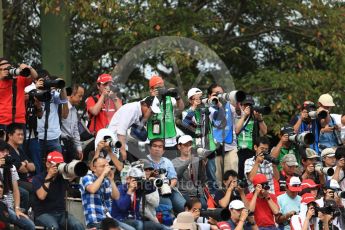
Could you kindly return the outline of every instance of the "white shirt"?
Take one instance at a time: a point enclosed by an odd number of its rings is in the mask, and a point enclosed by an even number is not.
[[[108,129],[112,130],[111,131],[120,135],[126,136],[127,132],[128,129],[134,124],[140,125],[140,118],[142,115],[141,107],[141,103],[139,102],[133,102],[124,105],[120,107],[120,109],[115,113],[110,122],[109,125]]]

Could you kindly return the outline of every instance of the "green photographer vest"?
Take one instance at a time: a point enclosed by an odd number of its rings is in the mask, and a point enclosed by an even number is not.
[[[160,108],[162,113],[152,115],[149,119],[147,123],[148,140],[149,139],[150,140],[158,138],[172,138],[176,137],[176,131],[174,118],[173,107],[172,101],[170,96],[167,96],[166,99],[165,123],[165,127],[163,127],[163,103],[160,103]],[[163,130],[165,131],[165,135],[163,135]]]
[[[216,149],[216,145],[213,137],[212,126],[210,121],[209,123],[208,132],[204,138],[206,146],[203,146],[206,148],[213,151],[214,150]],[[201,113],[200,109],[196,109],[195,112],[195,118],[197,125],[195,132],[196,135],[201,134],[202,131],[200,127],[201,121]],[[193,147],[201,147],[197,140],[197,139],[201,139],[199,138],[193,138]]]

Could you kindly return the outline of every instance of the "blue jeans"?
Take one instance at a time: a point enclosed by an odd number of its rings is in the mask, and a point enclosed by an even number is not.
[[[160,204],[165,204],[173,207],[175,213],[179,213],[184,211],[184,206],[186,201],[182,195],[177,191],[174,189],[172,189],[172,191],[171,195],[164,197],[160,196]]]
[[[30,138],[32,139],[28,139],[25,144],[25,152],[26,150],[26,146],[28,146],[27,150],[29,150],[26,153],[32,160],[35,166],[36,172],[36,174],[41,173],[43,169],[42,164],[42,159],[40,145],[38,139],[39,138]]]
[[[35,225],[31,220],[24,217],[17,218],[16,213],[13,211],[15,210],[9,209],[8,208],[9,214],[10,223],[15,224],[13,225],[17,226],[22,229],[27,230],[35,230]]]
[[[38,224],[44,226],[48,228],[52,227],[57,230],[61,230],[65,229],[65,213],[63,212],[56,212],[54,213],[46,213],[42,214],[35,219]],[[66,229],[80,230],[84,230],[85,228],[73,215],[69,214],[68,215],[67,224],[68,228]]]
[[[40,139],[39,141],[41,152],[42,150],[41,154],[44,158],[48,155],[47,154],[53,151],[57,151],[61,153],[62,153],[62,149],[59,138],[58,139],[48,140],[46,140],[46,144],[44,147],[44,140],[42,140]],[[46,151],[43,153],[44,149]]]
[[[132,220],[127,220],[123,222],[133,227],[137,230],[148,230],[146,229],[155,230],[167,230],[172,228],[169,228],[164,225],[150,221]]]
[[[20,207],[21,207],[27,211],[28,211],[30,202],[29,203],[30,198],[30,194],[29,191],[28,191],[24,188],[20,186],[19,185],[20,199]]]
[[[217,190],[218,189],[216,175],[216,167],[215,158],[211,159],[208,159],[206,166],[206,171],[207,181],[208,179],[207,184],[211,194],[215,194],[215,193]]]

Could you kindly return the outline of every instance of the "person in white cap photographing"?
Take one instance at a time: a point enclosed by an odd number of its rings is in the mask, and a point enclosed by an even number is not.
[[[327,111],[328,115],[325,119],[320,119],[320,133],[318,142],[319,144],[320,149],[335,147],[338,146],[338,141],[337,134],[338,126],[337,126],[334,118],[330,115],[331,110],[335,105],[332,96],[329,94],[323,94],[319,97],[318,104],[319,105],[318,112],[319,112],[323,110]]]
[[[189,101],[190,107],[185,110],[182,114],[182,125],[184,128],[182,131],[189,135],[193,136],[193,146],[197,148],[203,148],[212,151],[216,151],[216,145],[213,136],[211,123],[209,115],[209,108],[202,108],[202,91],[197,88],[191,88],[188,92],[187,96]],[[217,190],[216,179],[216,174],[215,153],[208,156],[206,167],[206,173],[208,181],[208,185],[210,192],[214,194]]]
[[[122,144],[120,151],[122,160],[127,160],[126,144],[127,130],[131,128],[134,134],[130,133],[142,141],[146,141],[147,137],[147,133],[144,126],[149,118],[153,113],[160,113],[161,111],[159,107],[160,105],[157,97],[147,97],[141,101],[134,102],[126,104],[120,108],[112,118],[108,128],[113,132],[117,134],[117,138]],[[134,159],[128,159],[131,160],[137,160],[135,156],[130,156]]]

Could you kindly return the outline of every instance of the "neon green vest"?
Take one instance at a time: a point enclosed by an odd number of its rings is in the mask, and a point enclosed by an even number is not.
[[[214,141],[212,130],[212,126],[210,121],[209,124],[209,131],[205,138],[205,143],[207,140],[209,146],[206,145],[205,147],[210,150],[212,150],[212,151],[216,149],[216,145]],[[195,112],[195,119],[197,124],[200,124],[201,122],[201,114],[200,109],[196,109]],[[201,132],[200,126],[197,126],[196,131],[195,129],[195,134],[200,134]],[[196,138],[194,138],[193,141],[193,146],[196,147],[196,142],[195,144]]]
[[[176,137],[175,121],[174,120],[173,105],[170,96],[167,96],[166,99],[165,123],[165,127],[163,127],[163,103],[160,103],[160,108],[162,113],[152,115],[149,119],[147,123],[148,140],[149,139],[150,140],[158,138],[163,138],[167,139],[168,138],[172,138]],[[155,133],[153,132],[154,130],[154,125],[158,125],[159,127],[159,132]],[[165,136],[163,135],[164,130],[165,132]]]

